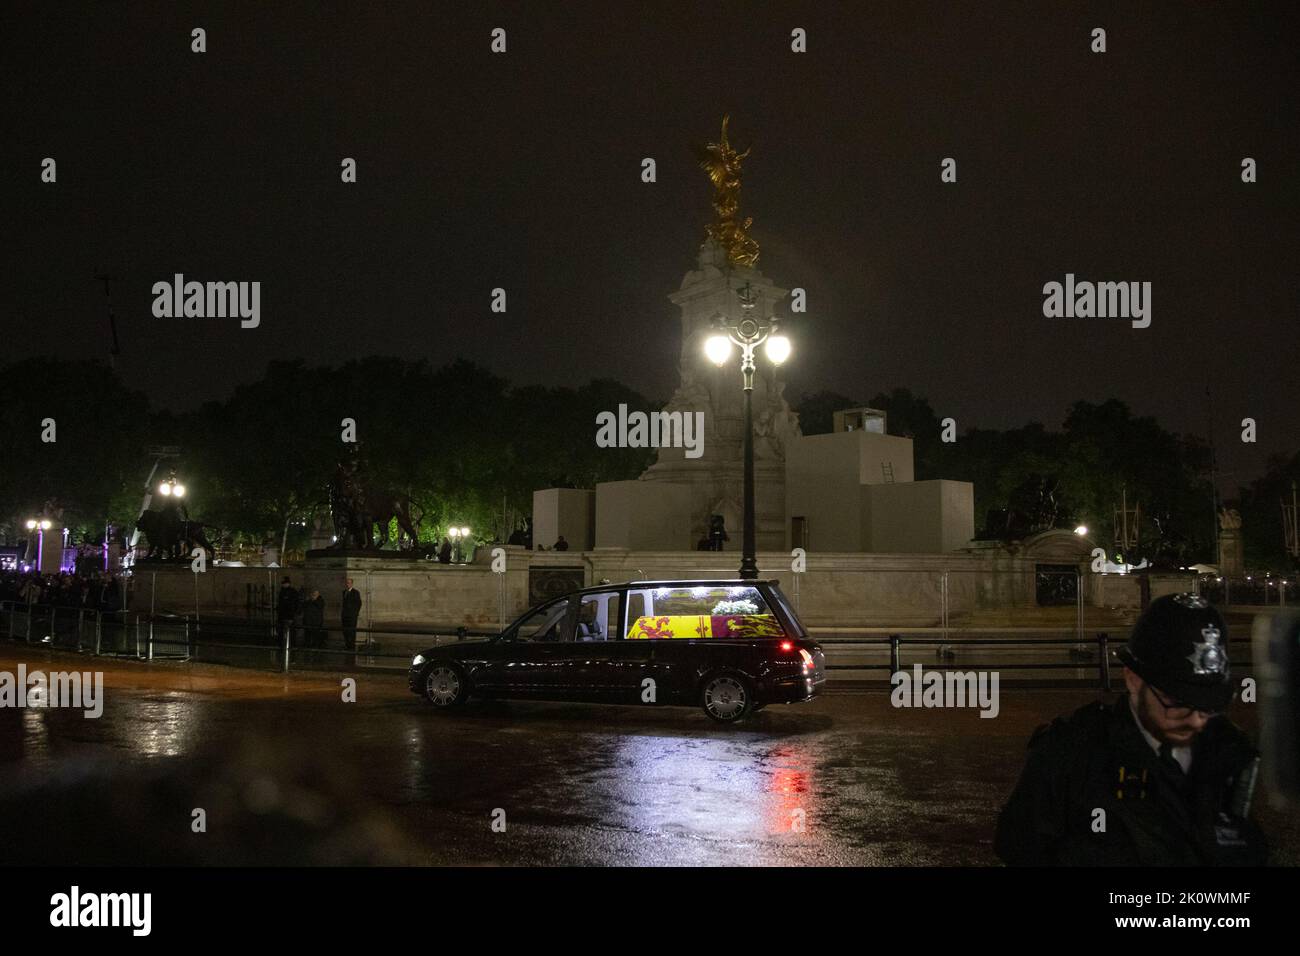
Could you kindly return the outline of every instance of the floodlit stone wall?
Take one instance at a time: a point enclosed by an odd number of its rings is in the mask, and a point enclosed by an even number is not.
[[[519,547],[505,547],[505,573],[493,573],[491,547],[479,547],[472,565],[442,565],[429,561],[338,557],[312,561],[307,568],[278,569],[216,566],[197,576],[187,566],[137,569],[133,592],[133,609],[267,619],[284,573],[298,586],[318,587],[326,601],[326,625],[337,626],[343,581],[350,575],[363,595],[362,627],[494,628],[503,620],[509,622],[542,596],[602,583],[682,577],[735,578],[740,552],[631,551],[620,549],[531,553]],[[1036,595],[1036,559],[992,549],[948,554],[808,554],[806,572],[794,573],[789,552],[759,553],[761,576],[778,580],[810,627],[924,627],[941,625],[946,610],[949,623],[1043,623]],[[1083,573],[1080,579],[1087,607],[1135,607],[1141,600],[1136,578]],[[1190,586],[1182,580],[1153,581],[1153,594]]]

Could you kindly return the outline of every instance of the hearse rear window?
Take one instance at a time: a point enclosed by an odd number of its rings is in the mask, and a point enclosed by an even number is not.
[[[691,587],[651,587],[630,589],[628,593],[628,639],[681,639],[779,637],[782,632],[775,616],[759,591],[752,586],[695,586]]]

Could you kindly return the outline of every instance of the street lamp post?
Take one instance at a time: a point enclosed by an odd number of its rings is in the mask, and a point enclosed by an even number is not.
[[[471,532],[468,527],[461,527],[453,526],[448,528],[447,535],[453,539],[453,563],[463,563],[464,557],[462,547],[462,542],[466,542]]]
[[[38,546],[35,566],[38,574],[43,573],[43,541],[44,531],[51,527],[51,520],[43,518],[27,519],[26,526],[28,530],[37,532],[37,540]]]
[[[741,316],[736,322],[717,314],[714,320],[715,333],[705,343],[706,356],[720,368],[729,360],[732,344],[740,346],[744,396],[743,551],[739,574],[742,579],[751,580],[758,578],[755,539],[754,466],[752,404],[753,382],[755,369],[754,352],[758,345],[766,343],[765,352],[772,365],[781,365],[788,357],[792,348],[787,337],[777,334],[777,320],[773,317],[766,319],[754,316],[757,297],[747,281],[737,292],[741,307]]]

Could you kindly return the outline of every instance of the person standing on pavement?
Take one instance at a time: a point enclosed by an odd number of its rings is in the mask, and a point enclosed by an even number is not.
[[[287,636],[292,630],[294,620],[299,608],[299,595],[297,590],[292,586],[290,577],[285,575],[278,596],[276,608],[276,630],[278,646],[283,647]]]
[[[303,626],[305,633],[304,645],[312,650],[306,655],[310,662],[319,662],[322,656],[317,652],[325,647],[326,633],[324,626],[324,613],[325,601],[318,589],[313,588],[303,607]]]
[[[355,663],[354,653],[356,646],[356,634],[359,617],[362,605],[362,599],[360,593],[354,586],[353,579],[348,578],[342,595],[341,610],[341,621],[344,646],[349,653],[348,663]]]

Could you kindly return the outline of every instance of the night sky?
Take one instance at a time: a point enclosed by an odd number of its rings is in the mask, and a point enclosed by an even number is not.
[[[28,5],[0,22],[4,64],[2,361],[42,354],[107,358],[110,340],[100,273],[114,274],[123,376],[161,406],[186,409],[254,378],[277,356],[331,364],[371,352],[425,358],[436,366],[463,355],[518,383],[571,384],[609,376],[661,400],[676,386],[678,311],[666,299],[691,267],[710,215],[710,188],[689,147],[716,138],[721,114],[730,112],[732,144],[749,147],[742,201],[762,251],[759,267],[781,285],[806,287],[810,313],[788,326],[795,341],[786,395],[827,388],[864,398],[897,385],[911,388],[964,428],[1060,423],[1073,400],[1119,398],[1173,430],[1207,433],[1209,384],[1224,487],[1259,474],[1269,456],[1300,447],[1296,393],[1297,201],[1296,19],[1280,4],[598,4],[126,4]],[[189,279],[262,282],[262,327],[243,331],[235,319],[154,319],[151,285],[180,271]],[[1096,281],[1152,281],[1153,325],[1140,331],[1121,319],[1045,319],[1042,286],[1069,273]],[[1259,444],[1242,446],[1239,422],[1258,419]],[[958,160],[958,184],[940,183],[941,158]],[[358,160],[358,184],[340,183],[342,157]],[[58,160],[58,184],[40,183],[40,160]],[[508,53],[489,52],[490,30],[507,29]],[[1105,27],[1109,52],[1091,53],[1090,29]],[[792,28],[807,29],[809,53],[790,52]],[[657,159],[658,183],[641,183],[641,158]],[[490,291],[505,287],[510,311],[491,313]],[[1244,156],[1258,160],[1258,183],[1240,182]],[[192,28],[207,29],[207,53],[190,52]]]

